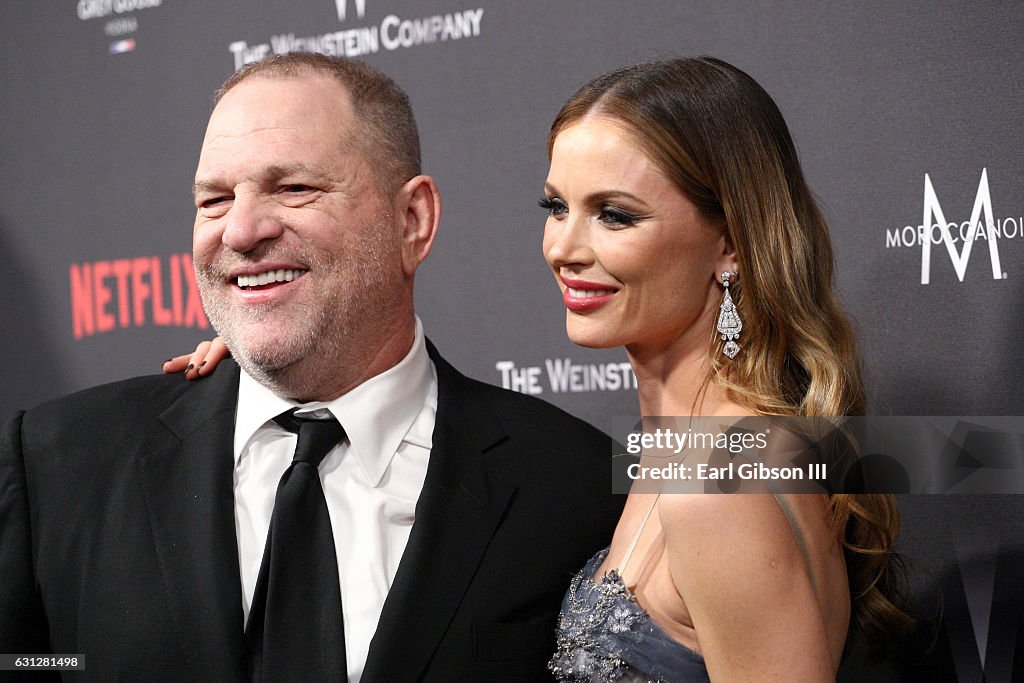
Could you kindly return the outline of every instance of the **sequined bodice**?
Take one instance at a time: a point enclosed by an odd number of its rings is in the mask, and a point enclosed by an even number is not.
[[[688,683],[709,681],[703,657],[678,643],[656,624],[637,602],[615,570],[597,579],[594,575],[609,552],[606,548],[593,557],[574,578],[563,603],[558,625],[557,651],[549,663],[549,668],[558,680],[576,683],[615,681],[621,683],[653,682],[658,683]]]

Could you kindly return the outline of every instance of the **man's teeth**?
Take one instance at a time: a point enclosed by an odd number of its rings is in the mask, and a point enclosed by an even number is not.
[[[568,289],[571,296],[575,298],[589,298],[614,294],[616,290],[604,290],[578,289],[570,287]]]
[[[293,280],[304,272],[303,270],[286,270],[278,269],[250,275],[239,275],[237,279],[238,286],[242,288],[266,285],[277,282],[289,282]]]

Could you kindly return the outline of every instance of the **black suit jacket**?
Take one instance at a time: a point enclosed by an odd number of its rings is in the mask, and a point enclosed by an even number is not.
[[[187,382],[176,376],[143,377],[94,388],[15,415],[7,424],[0,449],[0,653],[84,653],[88,678],[239,680],[244,677],[243,612],[234,522],[232,442],[239,369],[231,362],[203,381]],[[610,440],[592,427],[541,401],[476,382],[458,373],[430,348],[438,373],[438,410],[430,460],[411,535],[371,645],[363,681],[522,681],[547,679],[544,664],[554,649],[554,628],[561,597],[572,576],[591,554],[608,542],[624,500],[611,494]]]

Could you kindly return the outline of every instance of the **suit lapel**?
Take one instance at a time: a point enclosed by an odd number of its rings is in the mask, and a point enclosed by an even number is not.
[[[489,479],[486,452],[507,438],[502,426],[482,403],[465,378],[444,361],[428,341],[428,348],[438,373],[438,408],[426,479],[417,505],[415,523],[372,641],[362,681],[417,680],[441,640],[514,493],[515,482]]]
[[[244,674],[243,621],[237,545],[234,521],[232,447],[239,375],[238,368],[232,363],[223,365],[214,375],[190,385],[160,417],[167,431],[142,444],[139,465],[147,499],[147,508],[173,623],[196,678],[239,678]]]

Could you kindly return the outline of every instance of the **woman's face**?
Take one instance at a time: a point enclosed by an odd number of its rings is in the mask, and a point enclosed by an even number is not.
[[[736,266],[723,229],[705,218],[694,204],[675,187],[622,125],[609,117],[585,117],[561,131],[555,139],[543,205],[548,211],[542,248],[562,291],[567,313],[567,334],[574,343],[589,347],[627,346],[631,352],[649,351],[662,352],[681,343],[706,350],[722,294],[715,275]]]

